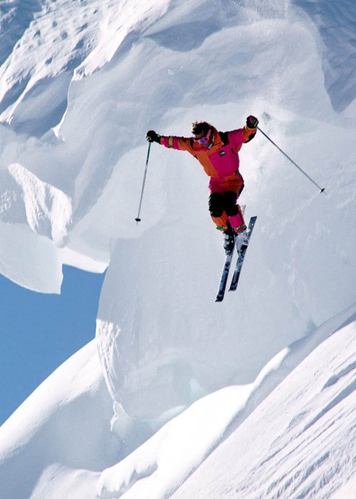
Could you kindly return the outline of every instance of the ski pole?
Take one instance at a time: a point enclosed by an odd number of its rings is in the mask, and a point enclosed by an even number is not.
[[[151,145],[151,141],[150,143],[149,141],[147,154],[145,167],[143,179],[141,192],[139,204],[138,213],[136,218],[135,219],[135,220],[137,223],[141,221],[140,215],[143,197],[146,180],[148,165],[150,153]]]
[[[302,174],[308,178],[310,182],[311,182],[319,189],[320,193],[324,192],[326,188],[323,188],[308,175],[296,162],[279,147],[259,126],[257,126],[257,128],[274,146],[299,170]]]

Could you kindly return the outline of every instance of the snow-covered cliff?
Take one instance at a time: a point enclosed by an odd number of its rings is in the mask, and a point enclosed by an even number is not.
[[[68,1],[28,0],[0,4],[1,25],[0,72],[0,272],[19,284],[38,291],[60,292],[63,263],[98,272],[108,267],[99,305],[96,345],[79,354],[95,365],[96,383],[87,383],[88,372],[78,364],[79,389],[72,398],[62,386],[43,413],[50,380],[41,387],[37,406],[33,395],[1,429],[0,476],[7,499],[63,497],[64,491],[74,497],[116,497],[125,491],[128,497],[162,497],[173,492],[226,435],[227,427],[255,400],[257,405],[304,357],[273,367],[290,345],[306,344],[305,356],[345,322],[353,322],[356,272],[354,252],[356,229],[353,221],[356,210],[354,136],[356,127],[354,50],[356,10],[352,0],[343,0],[334,5],[321,1],[241,1],[115,0]],[[141,224],[135,223],[146,152],[145,131],[151,127],[160,132],[189,135],[192,121],[205,118],[222,131],[240,127],[249,113],[259,116],[261,127],[327,190],[322,195],[260,134],[241,150],[241,170],[247,183],[241,199],[247,206],[246,214],[259,216],[237,294],[229,294],[221,305],[213,302],[223,259],[221,235],[212,227],[207,210],[207,180],[196,161],[183,153],[152,146]],[[159,451],[161,442],[172,451],[176,444],[162,435],[175,435],[175,425],[202,425],[202,435],[190,462],[176,467],[171,454]],[[69,445],[68,436],[79,423],[73,415],[84,411],[89,403],[87,426],[104,432],[102,447],[95,433],[88,449],[79,438]],[[27,479],[20,485],[12,478],[37,448],[45,456],[26,470]],[[163,462],[164,486],[147,485],[147,477],[130,490],[137,477],[158,476]],[[276,369],[278,373],[268,388],[260,381]],[[354,363],[347,357],[338,360],[349,374]],[[219,488],[219,494],[232,495],[241,487],[253,497],[245,485],[236,485],[235,492]],[[333,488],[338,488],[352,476],[352,467]],[[333,324],[320,336],[318,327],[331,319]],[[352,325],[339,338],[355,337]],[[221,417],[208,415],[222,404]],[[98,482],[99,473],[118,462],[118,468],[110,468]],[[186,446],[177,451],[184,462]],[[323,364],[321,352],[314,365]],[[208,419],[210,430],[200,423]],[[257,457],[249,456],[252,468]],[[353,390],[343,387],[350,398]],[[183,486],[181,494],[191,497]]]

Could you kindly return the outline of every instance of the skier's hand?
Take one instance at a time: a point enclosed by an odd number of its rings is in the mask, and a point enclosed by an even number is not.
[[[149,130],[146,135],[146,138],[148,142],[155,142],[160,143],[160,135],[159,135],[153,130]]]
[[[249,128],[257,128],[259,121],[257,118],[252,115],[251,115],[247,117],[246,122],[246,126]]]

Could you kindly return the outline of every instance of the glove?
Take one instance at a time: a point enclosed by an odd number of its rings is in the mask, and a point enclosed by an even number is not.
[[[255,117],[251,115],[247,117],[246,122],[246,126],[249,128],[257,128],[257,126],[259,122],[259,120]]]
[[[149,130],[146,135],[146,138],[148,142],[155,142],[160,143],[160,140],[161,136],[157,134],[154,130]]]

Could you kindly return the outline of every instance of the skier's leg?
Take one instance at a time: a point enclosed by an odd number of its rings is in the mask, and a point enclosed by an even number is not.
[[[209,198],[209,210],[213,221],[216,225],[216,228],[224,232],[224,248],[227,255],[232,253],[234,248],[235,240],[235,235],[232,229],[228,220],[228,216],[225,210],[225,192],[212,192]]]
[[[224,197],[223,193],[217,192],[211,192],[209,199],[209,210],[212,220],[216,226],[220,230],[226,230],[227,226],[228,217],[224,210]]]
[[[238,233],[242,232],[246,230],[246,226],[241,208],[236,202],[239,194],[240,194],[241,190],[239,192],[229,191],[224,192],[224,207],[226,212],[228,216],[228,220],[235,233],[240,234]]]
[[[237,193],[233,191],[228,190],[223,193],[224,199],[224,209],[229,217],[237,215],[238,211],[238,207],[236,203],[237,199]]]
[[[239,205],[237,205],[237,207],[238,211],[236,215],[230,216],[228,218],[231,225],[231,226],[237,235],[238,234],[246,230],[246,226],[242,212],[242,211]]]

